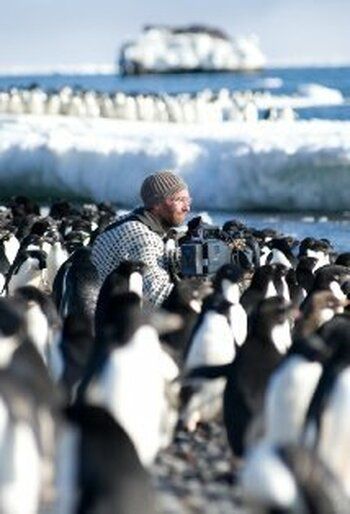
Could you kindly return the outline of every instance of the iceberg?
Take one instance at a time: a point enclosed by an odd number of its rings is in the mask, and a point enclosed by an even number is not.
[[[27,115],[12,116],[3,114],[0,118],[0,185],[3,197],[14,194],[29,194],[38,198],[63,197],[114,202],[119,206],[132,207],[139,203],[139,187],[146,174],[168,167],[175,170],[188,182],[194,201],[194,209],[231,211],[273,209],[291,211],[311,210],[336,212],[349,209],[350,170],[350,122],[330,121],[260,121],[255,124],[236,122],[201,124],[189,124],[154,123],[97,118]]]
[[[119,63],[119,72],[124,75],[138,75],[148,73],[167,73],[208,71],[246,71],[259,70],[265,66],[266,60],[259,46],[258,38],[254,35],[247,37],[238,37],[232,40],[220,30],[198,25],[186,27],[172,27],[152,25],[145,27],[141,35],[133,41],[125,43],[120,50]]]

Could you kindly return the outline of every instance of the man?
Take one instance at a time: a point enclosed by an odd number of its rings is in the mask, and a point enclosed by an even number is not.
[[[164,300],[171,292],[173,285],[170,274],[170,260],[167,254],[165,244],[168,231],[172,228],[182,225],[190,209],[191,200],[186,183],[177,175],[170,171],[161,171],[146,177],[141,187],[140,193],[144,207],[135,209],[132,213],[108,227],[96,240],[92,249],[92,260],[97,268],[101,281],[124,260],[136,260],[144,262],[146,266],[144,277],[143,289],[144,297],[154,305],[161,305]]]

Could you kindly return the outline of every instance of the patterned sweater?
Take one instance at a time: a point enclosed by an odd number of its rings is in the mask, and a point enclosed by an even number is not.
[[[138,260],[144,262],[146,268],[143,279],[143,291],[145,298],[155,305],[161,305],[164,300],[170,293],[173,287],[170,276],[170,258],[166,253],[165,243],[160,231],[156,232],[152,230],[144,223],[135,219],[131,219],[119,225],[113,226],[98,236],[93,244],[91,258],[98,271],[99,277],[102,284],[106,277],[111,272],[124,260]],[[164,237],[166,232],[164,229]]]

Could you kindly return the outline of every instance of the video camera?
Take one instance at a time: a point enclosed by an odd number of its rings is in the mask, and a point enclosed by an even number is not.
[[[181,254],[181,273],[184,277],[203,276],[213,276],[218,270],[223,265],[231,262],[231,255],[232,251],[228,244],[221,238],[221,230],[219,227],[198,223],[197,227],[191,229],[180,244]]]

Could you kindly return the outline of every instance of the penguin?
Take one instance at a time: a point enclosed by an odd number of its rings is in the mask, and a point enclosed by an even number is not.
[[[203,309],[193,333],[184,362],[184,375],[181,393],[181,425],[190,431],[194,431],[199,422],[207,422],[217,419],[222,413],[222,397],[226,382],[225,377],[219,377],[214,380],[206,380],[205,376],[193,376],[193,372],[198,368],[202,369],[231,364],[235,357],[236,353],[232,331],[229,322],[229,315],[231,304],[221,293],[215,292],[204,301]]]
[[[288,268],[294,268],[297,260],[292,251],[292,249],[297,243],[293,240],[292,243],[288,237],[272,238],[266,245],[270,249],[270,253],[266,256],[266,264],[281,264]]]
[[[68,253],[64,247],[63,242],[57,235],[52,239],[50,238],[51,245],[47,256],[47,262],[46,281],[48,289],[52,291],[54,280],[58,271],[62,265],[68,258]]]
[[[244,274],[241,268],[232,264],[226,264],[219,269],[216,274],[213,283],[215,291],[220,291],[231,304],[229,311],[229,322],[232,332],[234,340],[236,346],[241,347],[247,337],[248,321],[246,312],[240,302],[240,288],[243,282]]]
[[[55,116],[61,114],[61,105],[60,96],[56,93],[52,93],[48,95],[48,96],[45,107],[45,114],[52,116]]]
[[[315,273],[318,260],[316,257],[311,257],[303,256],[299,258],[298,263],[296,267],[296,275],[297,281],[299,285],[302,289],[302,294],[304,300],[308,294],[309,294],[313,287],[315,276],[314,271]]]
[[[30,96],[28,100],[28,113],[31,114],[37,115],[41,115],[45,114],[45,107],[47,100],[47,95],[43,90],[38,87],[34,87],[36,88],[32,88],[30,92]]]
[[[0,237],[0,294],[5,295],[5,291],[6,277],[9,271],[10,267],[14,260],[20,245],[17,239],[14,235],[10,235],[10,239],[6,233]]]
[[[285,280],[289,290],[289,294],[291,302],[292,302],[296,309],[298,309],[306,296],[305,292],[298,282],[296,270],[292,268],[287,271],[285,276]]]
[[[7,276],[5,286],[5,290],[12,295],[17,288],[28,285],[32,285],[43,291],[47,290],[47,284],[45,278],[46,263],[47,255],[44,251],[35,249],[36,250],[31,250],[19,251],[12,266],[11,267]]]
[[[271,375],[281,361],[291,343],[291,337],[288,322],[292,305],[288,303],[281,297],[276,296],[261,301],[250,318],[247,339],[229,369],[227,381],[224,393],[224,421],[230,446],[235,457],[242,458],[249,436],[248,432],[254,429],[252,422],[261,423],[261,419],[257,419],[262,415],[266,389]],[[261,431],[258,425],[256,430]]]
[[[346,294],[342,290],[342,285],[349,281],[350,277],[350,269],[344,266],[336,265],[326,265],[316,270],[315,277],[312,288],[300,307],[303,310],[307,309],[309,304],[312,300],[313,295],[319,291],[326,290],[331,291],[337,298],[343,302],[346,300]]]
[[[42,464],[36,435],[38,430],[35,414],[39,415],[35,400],[31,394],[9,370],[0,369],[0,456],[2,464],[2,470],[0,478],[0,511],[4,514],[10,514],[16,512],[27,514],[39,512],[42,482]]]
[[[322,459],[327,463],[342,485],[347,495],[350,495],[350,466],[347,457],[349,450],[349,413],[350,406],[349,402],[350,384],[350,319],[348,315],[338,315],[322,327],[320,334],[330,346],[334,347],[332,355],[326,364],[322,375],[310,403],[305,422],[303,437],[304,444],[315,449]]]
[[[86,247],[90,245],[91,237],[91,233],[85,230],[71,230],[64,235],[64,239],[65,247],[67,250],[69,255],[73,254],[77,250],[82,247]]]
[[[321,459],[311,450],[300,445],[271,445],[264,442],[251,449],[248,453],[241,475],[240,482],[244,504],[252,511],[270,514],[278,512],[286,512],[296,514],[344,514],[349,511],[350,505],[349,500],[336,477],[328,467],[326,462]]]
[[[20,247],[20,243],[14,234],[7,230],[1,232],[0,239],[0,273],[4,278],[7,274],[11,265],[14,261]]]
[[[0,368],[5,368],[9,366],[14,356],[16,351],[26,338],[26,325],[23,313],[23,304],[9,297],[4,298],[0,298]]]
[[[326,289],[330,288],[332,291],[333,282],[337,282],[340,287],[345,282],[349,280],[350,274],[350,268],[343,266],[333,264],[335,265],[326,265],[316,271],[314,284],[311,293],[317,290]],[[336,290],[332,292],[336,294]]]
[[[318,240],[311,237],[307,237],[300,241],[298,258],[303,257],[301,256],[313,257],[317,259],[317,263],[316,268],[317,269],[325,265],[331,264],[331,257],[333,250],[332,246],[329,241],[324,239]]]
[[[9,99],[8,98],[7,111],[8,113],[13,114],[19,115],[20,114],[24,114],[26,109],[25,102],[23,96],[20,91],[16,90],[18,89],[11,89]]]
[[[175,331],[165,334],[160,338],[163,345],[165,344],[167,349],[179,367],[183,367],[183,361],[186,348],[189,346],[189,341],[202,309],[203,300],[212,292],[212,288],[210,282],[197,281],[197,279],[190,278],[183,279],[175,284],[170,294],[162,304],[162,308],[168,312],[180,315],[183,322],[182,327]]]
[[[32,215],[36,216],[40,216],[40,208],[38,204],[34,202],[29,198],[23,195],[18,195],[10,200],[8,203],[8,206],[12,213],[13,219],[22,219],[28,216]]]
[[[240,302],[246,311],[248,316],[252,313],[255,308],[262,299],[272,297],[277,295],[276,288],[274,282],[274,269],[272,265],[265,265],[256,269],[252,278],[251,283],[241,296]]]
[[[292,346],[285,358],[272,374],[267,387],[264,405],[264,440],[272,445],[298,444],[301,438],[307,411],[313,395],[323,370],[324,363],[330,358],[332,350],[318,335],[312,334],[307,337],[297,339]]]
[[[277,294],[281,296],[288,302],[291,300],[290,293],[286,278],[288,271],[293,268],[287,268],[284,264],[278,263],[274,263],[276,264],[272,264],[273,268],[273,278],[275,287]]]
[[[152,514],[156,511],[155,498],[150,479],[140,460],[133,444],[126,432],[116,420],[104,409],[100,407],[83,404],[66,409],[65,414],[67,420],[62,434],[58,442],[58,449],[56,479],[56,500],[53,511],[68,514],[76,514],[86,512],[93,514],[109,514],[113,512],[120,514]]]
[[[243,112],[243,118],[245,122],[251,123],[255,123],[259,120],[259,115],[258,108],[254,101],[248,101],[244,107]]]
[[[282,108],[279,115],[279,120],[290,122],[291,122],[297,119],[298,116],[291,106],[286,106]]]
[[[336,265],[340,265],[345,266],[350,268],[350,252],[343,252],[337,256],[335,261],[334,264]]]
[[[83,316],[88,324],[91,334],[94,335],[94,326],[95,312],[100,284],[97,269],[91,261],[91,247],[81,247],[74,252],[61,266],[55,278],[53,285],[53,298],[58,311],[62,318],[72,315]]]
[[[12,512],[38,512],[47,507],[47,503],[52,502],[54,467],[54,457],[59,415],[59,411],[62,407],[60,394],[50,378],[47,369],[32,342],[23,338],[14,352],[6,368],[0,369],[0,452],[2,461],[0,510],[6,514]],[[28,477],[28,465],[31,471]]]
[[[296,321],[293,332],[294,336],[306,337],[318,331],[322,325],[329,321],[337,314],[343,313],[345,308],[349,303],[347,299],[338,298],[332,291],[326,290],[321,290],[315,292],[304,306],[302,311]]]
[[[135,292],[117,294],[111,298],[106,308],[105,326],[103,330],[104,338],[98,355],[92,359],[92,369],[87,371],[87,377],[83,380],[80,397],[90,404],[104,406],[120,424],[131,439],[143,465],[147,467],[152,464],[159,450],[170,443],[177,420],[176,404],[171,404],[168,388],[178,375],[178,368],[174,362],[161,347],[157,331],[145,320],[141,309],[140,298]]]
[[[51,297],[33,286],[25,286],[16,289],[13,296],[15,300],[19,300],[23,302],[24,306],[24,314],[26,322],[26,333],[34,345],[48,369],[50,374],[55,382],[59,381],[63,372],[63,360],[62,353],[59,347],[59,341],[61,330],[61,321]]]
[[[104,281],[99,292],[96,306],[95,321],[95,331],[97,339],[103,338],[101,331],[103,330],[106,307],[111,297],[116,294],[131,291],[138,295],[141,300],[143,296],[143,277],[145,266],[143,262],[139,261],[123,261],[118,266],[118,267],[109,274]]]
[[[221,293],[215,292],[205,299],[202,310],[197,323],[195,327],[188,347],[185,353],[184,369],[187,371],[205,365],[218,365],[230,363],[234,359],[236,352],[232,335],[232,331],[229,324],[229,311],[231,304]],[[220,346],[218,345],[217,340],[218,334],[220,334]]]
[[[91,329],[91,321],[86,319],[83,314],[73,313],[67,315],[63,321],[63,327],[59,343],[62,354],[63,362],[63,370],[60,382],[66,394],[67,404],[74,404],[78,388],[83,378],[86,369],[90,361],[91,356],[94,349],[94,338]]]
[[[96,118],[100,117],[101,113],[101,108],[99,102],[99,95],[95,92],[97,91],[90,90],[89,91],[85,91],[83,94],[83,98],[85,106],[86,112],[86,116]]]

